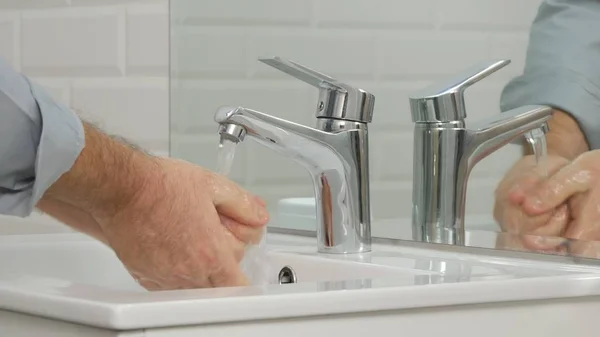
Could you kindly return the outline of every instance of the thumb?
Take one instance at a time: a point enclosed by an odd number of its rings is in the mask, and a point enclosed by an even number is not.
[[[228,229],[233,235],[236,238],[241,242],[245,244],[257,244],[260,242],[263,235],[263,227],[253,227],[242,224],[232,219],[225,215],[219,215],[222,225]]]
[[[243,188],[233,181],[222,175],[214,174],[212,181],[213,203],[220,214],[225,215],[234,220],[242,224],[253,226],[265,226],[269,220],[269,214],[266,206],[266,202]]]

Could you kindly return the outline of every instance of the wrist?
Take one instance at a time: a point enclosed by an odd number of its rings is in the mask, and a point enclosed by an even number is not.
[[[70,170],[48,189],[47,195],[78,207],[98,219],[102,219],[113,216],[133,202],[142,192],[155,175],[157,165],[153,157],[129,145],[112,138],[89,124],[84,123],[86,145]]]

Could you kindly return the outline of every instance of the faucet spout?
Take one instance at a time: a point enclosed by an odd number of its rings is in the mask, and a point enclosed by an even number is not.
[[[220,124],[220,133],[232,138],[237,134],[243,134],[243,138],[250,138],[267,147],[297,162],[308,170],[314,183],[316,206],[318,251],[324,253],[360,253],[370,251],[371,239],[368,170],[368,149],[366,125],[362,123],[324,118],[318,118],[319,130],[269,115],[262,112],[242,107],[220,107],[215,114],[215,121]]]
[[[282,151],[288,147],[280,146],[291,138],[304,143],[308,141],[325,144],[328,137],[332,136],[331,134],[299,124],[266,114],[259,111],[249,109],[242,107],[232,107],[224,106],[217,109],[214,120],[221,125],[233,124],[243,127],[248,135],[256,138],[261,142],[277,151]]]
[[[541,129],[545,134],[548,130],[548,121],[551,119],[552,109],[546,106],[523,106],[505,112],[486,120],[479,121],[473,129],[473,139],[471,147],[468,152],[470,153],[469,160],[469,168],[471,168],[478,162],[505,145],[510,143],[536,129]]]

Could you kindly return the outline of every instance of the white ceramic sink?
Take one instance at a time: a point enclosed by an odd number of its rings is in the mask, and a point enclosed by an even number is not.
[[[100,287],[109,289],[147,292],[133,280],[116,256],[108,247],[77,234],[66,235],[38,236],[0,238],[0,282],[12,279],[32,280],[41,279],[67,280],[74,284]],[[302,283],[394,277],[414,277],[414,275],[427,275],[433,272],[396,268],[390,266],[328,259],[316,256],[294,254],[283,252],[268,251],[264,262],[269,284],[280,284],[279,273],[286,267],[285,275],[293,274],[295,283]]]
[[[487,336],[523,335],[530,336],[556,336],[568,333],[582,335],[596,328],[595,317],[600,307],[600,269],[563,262],[545,262],[505,257],[491,250],[478,253],[465,253],[451,247],[433,247],[392,240],[374,244],[372,253],[357,255],[317,255],[314,238],[270,233],[267,242],[268,285],[247,287],[154,292],[147,292],[132,279],[111,250],[97,242],[79,234],[19,235],[0,237],[0,336],[191,336],[216,334],[231,336],[280,336],[283,328],[286,336],[326,335],[363,336],[376,330],[386,331],[392,330],[422,336],[437,336],[457,330],[463,336],[480,336],[484,328]],[[291,267],[298,281],[294,284],[279,284],[279,273],[283,267]],[[532,325],[525,317],[543,317],[543,324]]]

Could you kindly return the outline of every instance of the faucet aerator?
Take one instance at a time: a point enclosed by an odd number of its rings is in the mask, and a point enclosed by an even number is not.
[[[242,126],[236,124],[230,123],[224,123],[219,125],[219,130],[218,132],[222,140],[226,139],[232,142],[237,143],[241,142],[244,140],[247,133],[246,129]]]

